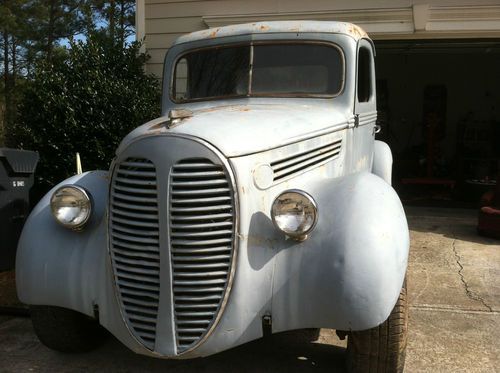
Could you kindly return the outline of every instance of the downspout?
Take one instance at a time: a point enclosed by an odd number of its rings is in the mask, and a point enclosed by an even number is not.
[[[145,28],[145,0],[136,0],[136,13],[135,17],[136,33],[136,41],[142,42],[140,52],[145,54],[146,50],[146,44],[145,35],[146,37]]]

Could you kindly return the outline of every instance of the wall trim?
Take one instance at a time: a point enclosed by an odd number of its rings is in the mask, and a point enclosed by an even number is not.
[[[500,5],[471,6],[430,6],[425,3],[406,8],[376,9],[349,10],[325,12],[313,11],[274,14],[266,13],[223,15],[208,15],[201,17],[208,27],[219,27],[233,24],[280,20],[335,20],[355,23],[363,28],[374,39],[392,39],[461,38],[500,38]]]

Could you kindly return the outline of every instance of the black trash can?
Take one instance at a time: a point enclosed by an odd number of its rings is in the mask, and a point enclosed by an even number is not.
[[[0,272],[13,269],[15,265],[16,248],[23,225],[30,211],[29,196],[29,192],[34,182],[34,172],[39,159],[38,153],[31,151],[20,150],[5,148],[0,148]]]

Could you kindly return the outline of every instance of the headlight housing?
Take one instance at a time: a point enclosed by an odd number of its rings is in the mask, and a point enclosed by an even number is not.
[[[89,193],[84,188],[73,185],[66,185],[59,188],[52,194],[50,202],[52,214],[57,222],[68,228],[77,230],[82,228],[88,221],[91,215],[92,205],[91,199]]]
[[[306,239],[308,235],[314,228],[317,222],[318,216],[318,212],[316,203],[312,197],[304,191],[298,190],[289,190],[282,193],[274,200],[271,211],[272,220],[275,226],[284,233],[294,239],[301,241]]]

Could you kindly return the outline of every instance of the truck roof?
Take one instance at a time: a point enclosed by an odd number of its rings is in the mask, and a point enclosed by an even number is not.
[[[367,33],[360,27],[352,23],[331,21],[272,21],[270,22],[259,22],[227,26],[207,29],[190,33],[179,37],[173,44],[173,45],[203,40],[233,36],[257,34],[280,33],[327,33],[346,34],[357,40],[361,38],[368,37]]]

